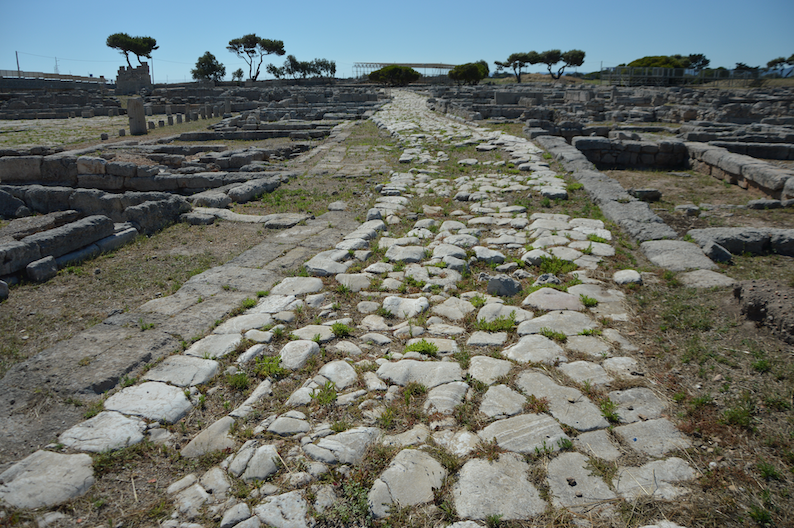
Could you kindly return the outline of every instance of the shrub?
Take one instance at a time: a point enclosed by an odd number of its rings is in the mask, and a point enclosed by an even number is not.
[[[421,74],[412,68],[396,65],[390,65],[370,73],[368,77],[370,82],[386,84],[390,86],[403,86],[412,83],[420,78]]]

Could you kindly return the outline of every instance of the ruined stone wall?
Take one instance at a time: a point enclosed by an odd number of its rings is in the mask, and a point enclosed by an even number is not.
[[[745,188],[752,187],[760,190],[772,198],[784,200],[794,198],[794,171],[776,167],[768,162],[745,155],[733,153],[724,148],[704,143],[689,142],[685,144],[688,152],[690,166],[697,171]]]
[[[132,68],[121,66],[118,71],[116,83],[116,94],[125,95],[140,93],[141,89],[154,90],[150,76],[148,63],[144,62],[142,65]]]
[[[688,153],[684,142],[675,140],[667,140],[656,143],[645,141],[622,141],[602,137],[582,136],[572,138],[571,145],[584,154],[587,159],[594,164],[628,166],[659,167],[678,167],[685,166],[688,159]]]

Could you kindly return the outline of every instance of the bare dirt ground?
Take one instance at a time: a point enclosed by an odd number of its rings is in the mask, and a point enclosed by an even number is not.
[[[616,256],[595,277],[608,281],[616,269],[633,268],[646,274],[643,287],[624,288],[635,318],[629,323],[610,323],[641,348],[644,384],[674,402],[672,417],[691,438],[695,447],[681,453],[702,475],[688,486],[691,493],[676,501],[643,500],[618,503],[614,519],[604,526],[639,527],[663,517],[686,527],[790,526],[794,477],[794,351],[765,328],[743,317],[730,289],[696,290],[681,285],[676,274],[653,267],[615,225],[607,224],[615,235]],[[11,337],[0,344],[0,356],[5,368],[98,321],[110,313],[175,291],[191,274],[226,261],[267,237],[255,227],[224,222],[210,227],[175,225],[120,250],[59,273],[58,277],[42,285],[23,284],[12,288],[10,299],[0,306],[0,335]],[[209,468],[227,455],[223,452],[192,460],[181,458],[177,451],[207,423],[245,398],[246,390],[222,382],[182,423],[171,427],[178,440],[173,449],[144,443],[128,449],[93,456],[97,482],[87,495],[59,508],[82,526],[156,526],[174,509],[163,489],[188,473]],[[387,181],[388,169],[398,169],[391,139],[380,134],[371,122],[352,126],[350,134],[341,142],[322,141],[318,154],[285,165],[303,174],[260,202],[236,206],[236,211],[254,214],[300,210],[322,215],[330,201],[345,200],[362,215],[369,205],[367,195],[373,184]],[[654,206],[667,219],[676,219],[671,208],[682,203],[743,204],[760,196],[693,173],[687,178],[663,172],[608,171],[626,187],[660,187],[663,201]],[[732,265],[720,265],[719,271],[738,280],[770,279],[794,286],[794,259],[777,255],[736,257]],[[791,212],[741,211],[732,209],[733,216],[709,216],[692,220],[694,228],[712,225],[770,225],[793,228]],[[520,199],[533,212],[563,213],[592,218],[604,218],[581,190],[567,201],[543,204],[537,199]],[[388,526],[444,526],[443,495],[436,505],[421,512],[402,512]],[[258,418],[281,410],[280,404],[299,383],[300,377],[286,377],[275,386],[275,398],[256,414]],[[495,526],[574,526],[573,519],[550,514],[534,523],[496,522]],[[428,417],[408,407],[391,425],[390,433],[400,432]],[[336,423],[351,423],[359,417],[312,406],[313,417]],[[331,299],[341,313],[354,313],[359,297],[340,290]],[[0,526],[32,525],[37,513],[24,511],[0,518]],[[440,205],[448,212],[458,207],[450,198],[428,197],[414,203],[420,213],[422,203]],[[451,153],[448,176],[460,175],[455,159],[475,155],[472,149]],[[355,473],[362,483],[370,482],[383,467],[375,465]],[[244,486],[233,490],[233,495],[244,501],[252,491]],[[236,434],[242,442],[254,433],[245,423]],[[388,525],[356,518],[355,522],[324,525]],[[411,228],[412,221],[394,227],[395,237]],[[386,450],[371,459],[386,464],[391,454]],[[617,469],[608,464],[597,469],[606,478]],[[216,526],[218,519],[206,518],[205,526]],[[310,322],[301,313],[296,325]],[[688,226],[671,223],[681,233]]]

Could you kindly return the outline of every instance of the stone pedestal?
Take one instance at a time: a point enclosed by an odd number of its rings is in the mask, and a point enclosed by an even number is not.
[[[166,115],[170,116],[172,114],[172,110],[170,105],[166,105],[165,107],[165,111]]]
[[[201,106],[199,110],[201,118],[202,119],[206,119],[206,108],[205,106]]]
[[[186,105],[185,110],[185,120],[186,122],[190,122],[191,120],[191,114],[190,110],[189,105]]]
[[[146,108],[145,106],[145,115],[148,116],[152,116],[153,114],[153,110],[151,106],[147,106]]]
[[[192,112],[191,116],[192,120],[197,121],[199,118],[199,113],[197,112]]]
[[[148,123],[148,127],[150,130],[154,130],[156,128],[155,125],[154,121],[149,121]]]
[[[128,113],[131,135],[143,135],[147,134],[145,114],[142,99],[138,98],[132,98],[128,100]]]
[[[167,121],[169,126],[174,124],[174,119],[172,115],[168,115],[167,117]]]
[[[119,137],[124,137],[126,134],[126,130],[124,129],[119,129],[118,133]]]
[[[181,124],[183,121],[183,119],[182,114],[177,114],[176,118],[176,122],[177,124]]]
[[[224,103],[224,113],[229,114],[231,113],[231,102],[230,100],[226,100]]]
[[[163,120],[159,120],[158,123],[158,127],[161,128],[165,127],[165,121]]]

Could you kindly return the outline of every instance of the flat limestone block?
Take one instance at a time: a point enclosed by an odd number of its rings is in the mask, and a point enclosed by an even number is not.
[[[183,389],[158,382],[148,382],[126,388],[107,399],[104,405],[105,409],[131,415],[141,416],[148,419],[162,421],[166,423],[174,423],[183,417],[192,406],[191,402],[185,397]]]
[[[482,429],[478,434],[483,441],[489,442],[495,439],[501,448],[521,454],[528,454],[535,453],[536,448],[540,449],[559,450],[558,442],[564,438],[568,438],[554,419],[547,415],[524,414],[517,416],[497,421]]]
[[[219,369],[219,365],[217,361],[182,355],[175,355],[168,357],[162,362],[147,372],[143,377],[146,380],[163,382],[182,387],[188,387],[205,383],[212,379],[217,373]]]
[[[714,287],[725,288],[729,288],[736,284],[735,280],[727,276],[720,273],[708,270],[698,270],[681,274],[678,278],[684,285],[695,288],[710,288]]]
[[[452,492],[455,508],[459,516],[465,519],[485,520],[496,514],[502,520],[514,520],[529,519],[542,513],[546,507],[537,490],[528,480],[529,465],[518,456],[511,453],[502,453],[497,461],[490,461],[483,459],[473,459],[468,461],[459,472],[458,479],[453,487]]]
[[[659,418],[659,419],[644,421],[616,427],[614,431],[627,445],[640,452],[653,456],[661,456],[667,452],[678,449],[688,449],[691,445],[690,440],[685,436],[667,419]]]
[[[185,353],[185,355],[201,358],[219,358],[228,354],[234,350],[240,342],[242,338],[239,334],[212,334],[193,344]]]
[[[119,413],[104,411],[96,416],[69,429],[59,436],[59,442],[65,446],[82,451],[99,452],[118,449],[136,444],[143,440],[143,434],[147,425],[140,419],[127,417]]]
[[[0,475],[0,499],[11,506],[18,508],[37,508],[54,506],[85,494],[95,481],[93,474],[92,458],[87,454],[67,455],[39,450],[12,466]]]
[[[654,264],[660,267],[674,271],[684,271],[688,269],[713,269],[717,267],[703,252],[697,244],[682,241],[670,240],[654,240],[641,243],[640,248],[649,260]]]
[[[203,430],[184,447],[181,451],[182,457],[193,458],[198,457],[208,452],[222,450],[235,447],[235,441],[228,433],[235,419],[229,416],[225,416],[214,423],[209,427]]]

